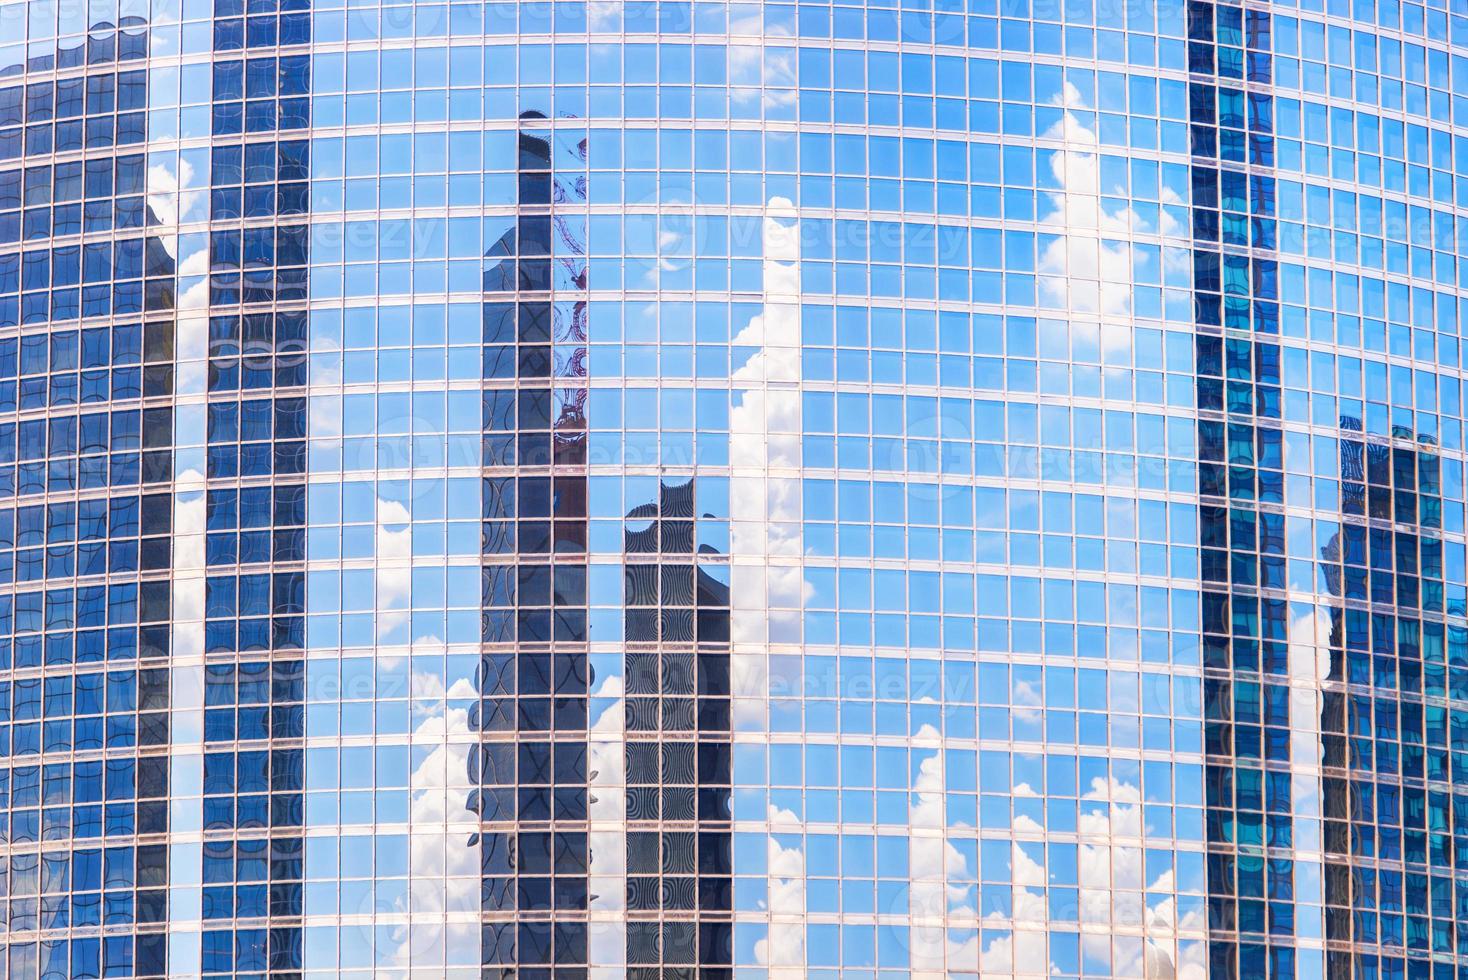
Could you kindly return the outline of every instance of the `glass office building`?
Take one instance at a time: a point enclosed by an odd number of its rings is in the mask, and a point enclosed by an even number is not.
[[[0,3],[0,979],[169,977],[378,980],[1079,980],[1465,980],[1468,976],[1468,680],[1462,342],[1468,320],[1468,7],[1460,0],[886,0],[788,3],[735,0],[5,0]]]

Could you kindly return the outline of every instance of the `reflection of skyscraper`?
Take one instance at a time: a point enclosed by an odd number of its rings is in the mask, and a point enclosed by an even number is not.
[[[164,13],[147,24],[126,4],[14,4],[0,17],[0,259],[0,496],[16,503],[0,509],[0,630],[3,640],[4,789],[0,875],[7,883],[6,960],[9,976],[148,976],[301,970],[304,688],[305,342],[307,140],[280,135],[306,126],[307,58],[274,50],[308,41],[304,12],[235,12],[191,9],[187,44],[212,58],[191,70],[191,149],[180,155],[176,127],[155,110],[180,103],[178,70],[158,74],[148,55],[178,46],[181,28]],[[208,203],[209,233],[179,237],[181,192]],[[183,274],[209,282],[186,302],[178,292]]]
[[[657,501],[636,506],[627,516],[625,540],[626,710],[628,980],[656,980],[662,969],[713,980],[732,975],[731,729],[729,587],[716,576],[707,545],[695,552],[696,481],[673,483],[661,482]]]
[[[588,953],[587,920],[589,862],[587,744],[588,641],[586,559],[585,298],[552,289],[552,235],[567,233],[553,206],[566,192],[552,172],[549,129],[537,114],[525,114],[518,138],[519,216],[486,254],[484,328],[483,641],[477,726],[487,736],[470,757],[470,775],[481,788],[471,803],[485,827],[478,840],[483,859],[484,963],[507,976],[572,978],[585,976]],[[585,252],[567,241],[572,259]],[[584,290],[584,261],[577,284]]]
[[[1280,342],[1281,316],[1276,234],[1277,165],[1270,96],[1254,88],[1272,79],[1269,13],[1206,1],[1188,6],[1189,68],[1212,76],[1200,83],[1188,104],[1193,286],[1198,430],[1204,687],[1203,696],[1209,952],[1210,976],[1296,975],[1297,939],[1287,908],[1264,897],[1287,894],[1296,878],[1295,798],[1288,772],[1294,762],[1290,712],[1290,606],[1287,598],[1285,432]]]
[[[1326,940],[1338,945],[1326,960],[1331,980],[1356,976],[1360,958],[1350,950],[1373,942],[1409,943],[1401,921],[1372,915],[1367,884],[1376,881],[1392,892],[1444,887],[1410,868],[1448,868],[1453,862],[1452,832],[1457,820],[1434,787],[1453,777],[1447,712],[1431,702],[1447,694],[1448,664],[1461,663],[1468,652],[1464,630],[1443,622],[1440,458],[1428,439],[1405,445],[1410,433],[1398,431],[1391,442],[1363,436],[1359,419],[1342,417],[1340,446],[1341,516],[1337,529],[1321,548],[1321,570],[1331,597],[1329,672],[1322,713],[1324,847],[1328,858],[1324,880]]]
[[[486,955],[549,975],[582,976],[587,953],[587,875],[594,859],[587,833],[587,746],[575,738],[587,725],[586,582],[587,512],[585,386],[586,302],[552,285],[552,238],[570,289],[585,289],[584,247],[556,212],[556,203],[581,196],[585,189],[553,174],[548,132],[524,117],[519,138],[519,218],[487,252],[485,322],[485,641],[514,645],[482,659],[480,729],[505,732],[512,693],[516,747],[490,736],[471,756],[471,772],[483,786],[474,804],[487,828],[479,840],[486,862]],[[625,868],[628,976],[661,976],[663,967],[723,976],[732,964],[728,587],[694,559],[694,483],[663,483],[658,500],[638,505],[627,515],[625,537],[625,859],[608,862]]]
[[[1445,0],[1133,3],[505,3],[349,0],[0,0],[0,980],[190,976],[291,980],[1205,980],[1465,980],[1468,897],[1468,543],[1464,534],[1464,12]]]
[[[307,308],[311,234],[308,218],[310,58],[299,48],[311,40],[309,14],[293,1],[276,13],[221,0],[214,5],[211,38],[208,175],[206,183],[209,221],[207,295],[192,296],[192,304],[207,301],[207,323],[194,314],[181,314],[177,359],[209,357],[206,377],[195,371],[179,383],[191,417],[204,424],[205,456],[191,460],[190,491],[176,497],[177,524],[193,538],[178,550],[188,568],[175,578],[177,616],[202,605],[203,675],[176,668],[178,688],[203,687],[202,773],[180,767],[186,778],[202,778],[202,848],[172,873],[178,881],[197,873],[202,885],[198,952],[181,942],[170,953],[170,973],[195,969],[205,976],[244,971],[281,976],[299,975],[304,957],[306,642]],[[181,627],[185,656],[199,642]],[[180,157],[178,184],[191,184]]]
[[[0,67],[0,324],[0,499],[0,652],[0,712],[8,723],[0,740],[0,793],[9,812],[0,817],[0,870],[12,899],[4,916],[9,976],[100,976],[103,969],[158,976],[166,969],[169,804],[171,553],[174,415],[174,256],[151,228],[158,223],[145,198],[148,27],[127,16],[120,30],[110,20],[94,24],[87,35],[32,45],[23,63]]]

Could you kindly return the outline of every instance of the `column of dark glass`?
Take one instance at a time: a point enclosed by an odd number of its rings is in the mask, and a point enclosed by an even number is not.
[[[1276,278],[1269,14],[1235,4],[1192,1],[1188,6],[1195,303],[1204,641],[1205,734],[1210,976],[1222,978],[1249,976],[1294,977],[1293,881],[1285,535],[1280,379],[1279,318]]]
[[[628,513],[625,538],[625,759],[627,811],[627,971],[629,980],[724,980],[732,975],[731,715],[729,693],[730,588],[697,559],[709,549],[696,549],[697,481],[666,479],[659,486],[658,499]]]
[[[144,189],[147,86],[147,25],[133,19],[122,25],[97,24],[88,37],[31,60],[26,69],[55,75],[0,90],[0,286],[0,447],[0,497],[16,501],[0,513],[0,738],[0,834],[9,852],[0,858],[0,877],[8,890],[6,959],[10,976],[161,975],[166,968],[167,697],[169,523],[170,519],[173,260],[147,228]]]
[[[309,84],[309,14],[304,0],[215,0],[210,208],[210,262],[206,556],[203,973],[292,976],[300,972],[303,858],[304,578],[307,253]]]
[[[1392,441],[1364,436],[1358,418],[1341,418],[1341,525],[1321,552],[1329,590],[1341,603],[1332,612],[1330,679],[1323,706],[1326,930],[1329,980],[1365,975],[1427,977],[1444,968],[1432,960],[1459,950],[1454,912],[1468,892],[1453,876],[1460,857],[1452,835],[1465,799],[1454,792],[1468,780],[1468,764],[1449,755],[1449,728],[1466,724],[1461,689],[1451,701],[1447,687],[1448,633],[1444,612],[1440,460],[1424,439],[1414,446],[1410,430],[1395,428]],[[1463,664],[1462,630],[1456,629],[1453,660]]]
[[[482,821],[482,961],[486,977],[526,980],[581,980],[587,971],[588,840],[586,519],[585,250],[567,223],[557,219],[555,204],[584,202],[584,186],[559,180],[552,164],[552,128],[538,113],[526,113],[518,140],[519,206],[512,227],[489,250],[484,278],[482,615],[481,698],[474,723],[486,735],[470,761],[470,776],[480,787],[471,805]]]

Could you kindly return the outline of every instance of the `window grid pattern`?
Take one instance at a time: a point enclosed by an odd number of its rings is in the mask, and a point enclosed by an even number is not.
[[[3,839],[0,874],[7,895],[5,960],[9,976],[157,976],[166,971],[169,694],[170,557],[172,454],[172,260],[158,239],[141,233],[148,222],[142,192],[145,127],[147,29],[134,17],[120,29],[99,22],[88,37],[67,41],[24,65],[34,79],[0,88],[0,323],[0,468],[0,496],[15,503],[0,511],[0,662],[4,666]]]
[[[714,980],[733,977],[731,786],[733,777],[731,734],[729,587],[718,577],[729,573],[711,562],[713,548],[695,548],[696,482],[666,477],[659,483],[657,503],[640,505],[627,515],[624,549],[625,682],[626,870],[628,980],[659,980],[663,977]]]
[[[309,208],[303,189],[310,144],[298,134],[309,125],[309,15],[306,3],[214,1],[210,92],[208,346],[205,523],[202,933],[201,968],[205,976],[298,976],[303,956],[305,661],[306,398],[305,345]]]
[[[1200,520],[1202,552],[1204,685],[1210,951],[1210,976],[1295,976],[1291,906],[1295,878],[1289,726],[1288,606],[1281,594],[1286,585],[1283,459],[1278,346],[1269,339],[1279,333],[1274,246],[1274,150],[1270,93],[1269,13],[1241,6],[1198,2],[1188,4],[1189,69],[1209,79],[1190,84],[1192,219],[1197,340]]]
[[[155,227],[209,218],[204,720],[203,964],[209,976],[435,974],[515,980],[800,976],[813,980],[1245,976],[1436,980],[1462,975],[1462,705],[1468,698],[1462,412],[1468,16],[1444,0],[1000,4],[992,0],[796,5],[644,0],[609,5],[228,0],[160,6],[142,31],[139,0],[0,3],[0,759],[5,976],[161,975],[166,964],[168,729],[171,522],[174,265]],[[341,568],[303,585],[307,516],[330,526],[331,490],[304,506],[311,469],[385,473],[342,485]],[[336,700],[306,689],[301,651],[335,611],[309,661],[380,685]],[[624,911],[625,948],[599,965],[595,927]],[[309,380],[348,406],[335,448]],[[612,794],[625,832],[599,840],[592,818]],[[743,478],[759,468],[784,497],[750,501]],[[305,838],[307,815],[368,834]],[[317,312],[347,324],[341,364]],[[729,632],[749,641],[736,697]],[[452,693],[420,698],[420,666]],[[306,744],[330,777],[304,779]]]
[[[1330,618],[1332,688],[1325,693],[1322,713],[1324,842],[1327,853],[1339,856],[1325,873],[1326,937],[1341,944],[1328,955],[1327,968],[1330,978],[1351,977],[1380,957],[1383,972],[1401,971],[1403,947],[1407,971],[1420,971],[1428,957],[1456,950],[1456,915],[1464,885],[1452,875],[1463,849],[1454,836],[1457,803],[1449,785],[1463,778],[1462,764],[1448,750],[1449,729],[1463,725],[1461,713],[1446,701],[1445,668],[1453,652],[1463,657],[1464,630],[1443,623],[1439,460],[1428,440],[1411,447],[1412,433],[1399,430],[1395,446],[1348,436],[1361,430],[1359,419],[1341,419],[1342,521],[1338,533],[1323,547],[1322,560],[1331,594],[1342,601]]]
[[[1083,820],[1096,818],[1095,780],[1115,778],[1125,788],[1145,787],[1148,830],[1177,820],[1178,843],[1206,826],[1196,815],[1191,759],[1201,743],[1183,722],[1195,701],[1186,684],[1198,633],[1194,581],[1201,576],[1224,601],[1223,618],[1209,619],[1210,677],[1228,713],[1209,717],[1210,752],[1228,776],[1211,791],[1220,855],[1232,855],[1240,821],[1274,834],[1268,845],[1282,848],[1296,828],[1289,787],[1278,779],[1295,761],[1280,752],[1279,738],[1291,727],[1280,709],[1288,609],[1271,601],[1300,570],[1298,549],[1286,550],[1285,493],[1293,506],[1309,510],[1286,468],[1285,441],[1312,424],[1333,431],[1339,426],[1330,384],[1308,384],[1313,359],[1319,311],[1341,310],[1341,345],[1350,348],[1348,292],[1354,283],[1363,306],[1386,306],[1388,289],[1380,278],[1355,280],[1348,261],[1323,279],[1342,299],[1318,298],[1315,271],[1279,262],[1274,253],[1318,258],[1294,210],[1307,193],[1274,176],[1270,168],[1299,169],[1300,154],[1318,155],[1318,133],[1303,134],[1270,123],[1279,107],[1264,75],[1244,79],[1246,65],[1270,67],[1271,21],[1227,4],[1216,41],[1212,7],[1196,67],[1198,76],[1224,76],[1224,82],[1191,88],[1171,73],[1189,69],[1186,33],[1158,40],[1167,76],[1161,87],[1145,73],[1083,82],[1089,70],[1057,66],[1040,57],[1032,66],[1020,52],[1087,54],[1104,47],[1106,60],[1119,61],[1129,41],[1154,42],[1143,13],[1132,37],[1058,25],[1044,12],[994,19],[989,44],[1002,37],[1005,59],[978,58],[966,91],[952,82],[952,65],[944,66],[946,97],[937,101],[943,130],[962,131],[965,109],[973,110],[975,141],[936,148],[937,175],[918,135],[902,143],[886,134],[802,132],[797,140],[775,132],[721,133],[719,111],[685,110],[690,101],[708,107],[721,95],[720,48],[712,43],[703,93],[680,91],[701,84],[679,74],[684,57],[675,44],[609,44],[588,56],[578,37],[565,37],[565,47],[501,44],[443,54],[446,69],[427,46],[412,55],[383,55],[380,75],[343,86],[342,117],[355,123],[405,121],[417,110],[436,111],[436,73],[467,67],[462,85],[449,80],[444,100],[448,113],[469,105],[463,119],[511,120],[523,104],[574,106],[585,93],[595,119],[662,119],[665,128],[605,125],[587,136],[590,276],[594,288],[662,289],[661,302],[615,298],[592,308],[596,331],[587,339],[591,376],[664,383],[657,399],[644,399],[642,389],[592,393],[590,457],[634,465],[697,447],[697,460],[719,467],[720,392],[698,389],[695,423],[684,425],[676,384],[686,378],[722,380],[740,355],[720,331],[719,307],[738,317],[739,298],[727,305],[711,295],[683,305],[686,289],[757,293],[762,263],[749,246],[751,224],[716,214],[642,215],[639,204],[678,204],[698,185],[700,202],[763,206],[775,189],[816,212],[803,216],[800,276],[808,301],[801,310],[808,387],[802,405],[802,460],[813,470],[804,483],[806,514],[821,516],[802,527],[807,555],[848,559],[847,566],[806,569],[812,595],[804,609],[797,601],[783,637],[939,651],[946,655],[980,651],[980,694],[963,698],[963,666],[944,663],[941,677],[954,676],[955,689],[943,708],[919,698],[916,689],[930,689],[939,671],[919,657],[877,656],[877,675],[912,677],[913,693],[876,697],[874,706],[843,703],[840,723],[854,733],[864,710],[886,736],[929,724],[958,740],[975,730],[963,709],[974,701],[983,738],[1035,744],[1111,747],[1110,760],[1082,750],[1078,788],[1069,781],[1067,751],[1052,752],[1042,768],[1016,749],[1011,777],[1008,753],[984,755],[978,765],[985,792],[973,802],[951,793],[944,804],[963,818],[974,803],[982,821],[1021,816],[1054,829],[1056,841],[1068,841],[1067,808],[1077,796]],[[1064,317],[1066,287],[1084,288],[1076,274],[1057,288],[1053,255],[1066,236],[1049,227],[1032,234],[1030,222],[1054,226],[1066,195],[1060,171],[1068,151],[1051,146],[1053,125],[1070,115],[1060,86],[1074,78],[1083,94],[1074,116],[1100,132],[1099,145],[1139,150],[1133,159],[1102,149],[1103,193],[1158,220],[1180,221],[1187,254],[1182,273],[1139,274],[1132,300],[1135,346],[1118,359],[1114,317],[1093,332],[1084,317]],[[351,211],[439,200],[438,194],[488,197],[491,206],[514,205],[518,188],[508,152],[490,152],[495,137],[472,133],[439,157],[431,139],[413,144],[427,152],[411,164],[385,162],[403,153],[403,145],[354,133],[336,147],[345,154],[380,152],[390,175],[323,173],[323,197]],[[801,59],[799,82],[791,78],[792,105],[765,99],[744,118],[826,122],[832,102],[845,125],[926,124],[923,60],[929,52],[847,51],[839,70],[822,75],[820,46],[791,44],[792,57]],[[812,908],[853,913],[841,923],[811,919],[809,964],[825,977],[883,967],[891,977],[918,960],[917,943],[905,948],[896,928],[866,928],[860,887],[836,896],[835,843],[793,832],[778,838],[782,856],[810,843],[803,857],[823,870],[807,894]],[[1293,974],[1291,925],[1281,911],[1279,938],[1259,932],[1255,889],[1276,889],[1264,911],[1290,910],[1292,878],[1309,875],[1286,860],[1267,865],[1247,842],[1242,860],[1222,863],[1217,907],[1247,924],[1243,930],[1219,927],[1217,945],[1232,967]],[[474,257],[514,219],[497,216],[480,224],[466,218],[463,250],[406,258],[400,250],[345,257],[344,288],[349,296],[407,289],[406,282],[478,282]],[[802,776],[798,752],[769,751],[770,772],[751,777],[756,800],[765,787],[797,813],[803,805],[836,823],[830,748],[813,736]],[[1145,688],[1176,667],[1178,706],[1150,704],[1130,719],[1124,671],[994,663],[1006,657],[1088,656],[1099,650],[1161,666],[1162,674],[1143,669]],[[1130,897],[1107,896],[1118,932],[1115,964],[1085,938],[1080,961],[1069,952],[1065,925],[1047,936],[1059,975],[1146,975],[1124,956]],[[1015,913],[1004,900],[1011,866],[1023,864],[1005,840],[967,840],[960,831],[956,847],[983,844],[972,873],[997,924]],[[844,834],[841,854],[852,853],[851,876],[869,885],[889,911],[909,869],[907,854],[886,834],[875,849],[883,869],[862,867],[862,838]],[[771,705],[771,724],[790,734],[836,731],[836,704],[794,695]],[[915,745],[899,754],[885,750],[875,800],[881,823],[902,823],[907,784],[889,771],[918,766],[924,751]],[[663,555],[656,575],[643,566],[619,590],[625,637],[652,628],[643,614],[669,563]],[[1153,791],[1171,783],[1171,768],[1148,769],[1144,784],[1123,750],[1136,745],[1179,752],[1176,795],[1159,805]],[[1133,228],[1113,232],[1135,246],[1129,255],[1138,263],[1161,256],[1170,267],[1178,236]],[[465,33],[493,20],[497,35],[546,26],[531,11],[466,12]],[[1050,856],[1053,923],[1076,914],[1061,843]],[[828,219],[822,210],[835,200],[840,208],[941,215],[937,222]],[[689,24],[667,6],[620,11],[626,23],[680,30]],[[902,474],[943,475],[953,497],[940,510],[921,499],[929,484],[903,488]],[[766,868],[757,857],[778,839],[753,832],[744,859],[755,896]],[[1194,462],[1204,455],[1206,541],[1200,550],[1196,509],[1185,497],[1201,488]],[[874,23],[874,38],[907,15],[854,10],[862,38]],[[389,33],[405,30],[395,11],[365,14],[358,28]],[[648,692],[666,676],[629,654],[625,669]],[[1143,490],[1140,501],[1056,486],[1050,482]],[[821,37],[823,9],[798,16],[797,37]],[[842,819],[862,822],[861,793],[841,796]],[[669,842],[643,840],[640,867],[650,868]],[[928,562],[983,563],[985,574],[969,577],[951,567],[935,570]],[[966,787],[962,749],[947,759],[954,787]],[[634,764],[643,775],[632,785],[651,787],[652,756],[644,752]],[[1380,394],[1375,412],[1397,416],[1403,408],[1401,399]],[[1015,792],[1017,783],[1046,786],[1046,805]],[[1455,359],[1445,361],[1431,383],[1457,384]],[[779,666],[796,682],[810,666],[794,655]],[[1315,462],[1313,478],[1330,481],[1338,467],[1332,451],[1327,466]],[[1442,316],[1442,301],[1457,302],[1449,290],[1426,299],[1433,316]],[[1045,713],[1027,711],[1029,692],[1043,686]],[[1157,408],[1115,413],[1116,402],[1135,399]],[[1149,153],[1160,145],[1166,165],[1149,175]],[[1247,484],[1256,499],[1233,501],[1233,483]],[[1175,856],[1185,878],[1193,852],[1184,845]],[[1401,373],[1372,390],[1403,392]],[[1417,388],[1416,409],[1430,415],[1433,401]],[[867,390],[867,384],[908,385],[913,391]],[[764,91],[779,90],[787,81],[767,74]],[[913,36],[922,36],[923,15],[912,11]],[[860,752],[851,751],[853,780],[860,780]],[[575,34],[575,12],[556,24]],[[1040,844],[1025,839],[1018,850],[1039,854]],[[981,478],[971,497],[962,485],[968,477]],[[981,400],[966,397],[970,385],[990,394]],[[434,16],[419,11],[415,24],[430,27]],[[1195,398],[1203,401],[1203,426],[1194,417]],[[1128,576],[1135,572],[1150,580],[1139,590]],[[400,234],[406,221],[375,225]],[[1308,956],[1320,945],[1301,931]],[[1406,156],[1387,149],[1388,169]],[[1301,471],[1296,444],[1290,448],[1290,465]],[[825,294],[854,300],[822,306]],[[1026,568],[1045,568],[1044,578],[1027,578]],[[1177,155],[1196,155],[1192,166],[1176,164]],[[1174,577],[1172,594],[1153,579]],[[860,658],[852,657],[851,677],[860,678]],[[746,948],[743,963],[765,965]],[[679,131],[686,112],[699,123]],[[1205,336],[1173,329],[1181,321]],[[969,962],[950,946],[950,962]],[[983,305],[982,312],[961,309],[968,301]],[[1405,318],[1414,318],[1409,286]],[[1152,329],[1162,317],[1172,321],[1168,329]],[[1248,756],[1235,766],[1235,744]],[[1002,974],[1010,963],[984,964]],[[1071,582],[1058,569],[1083,573]],[[1104,409],[1092,408],[1092,400],[1111,400]],[[1032,305],[1051,312],[1029,317]],[[1251,601],[1262,610],[1249,622]],[[972,214],[976,228],[959,227]],[[1084,404],[1062,406],[1068,395]],[[779,12],[761,11],[778,24]],[[1137,68],[1153,64],[1138,55]],[[1376,246],[1362,243],[1364,257]]]
[[[588,920],[590,852],[587,725],[588,691],[586,406],[585,365],[586,318],[584,249],[559,211],[584,198],[584,186],[555,168],[548,124],[528,113],[518,136],[518,210],[513,226],[485,255],[483,322],[482,642],[478,728],[488,736],[471,757],[471,777],[482,786],[475,808],[486,829],[480,836],[483,912],[481,963],[486,977],[529,980],[584,980],[590,963]]]

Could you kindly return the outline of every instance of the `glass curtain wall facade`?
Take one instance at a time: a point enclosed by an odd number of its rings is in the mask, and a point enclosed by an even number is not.
[[[733,2],[672,0],[398,3],[358,0],[9,0],[0,3],[0,979],[187,977],[509,980],[915,980],[1013,978],[1464,980],[1468,977],[1468,664],[1462,346],[1468,291],[1468,8],[1442,0]]]

